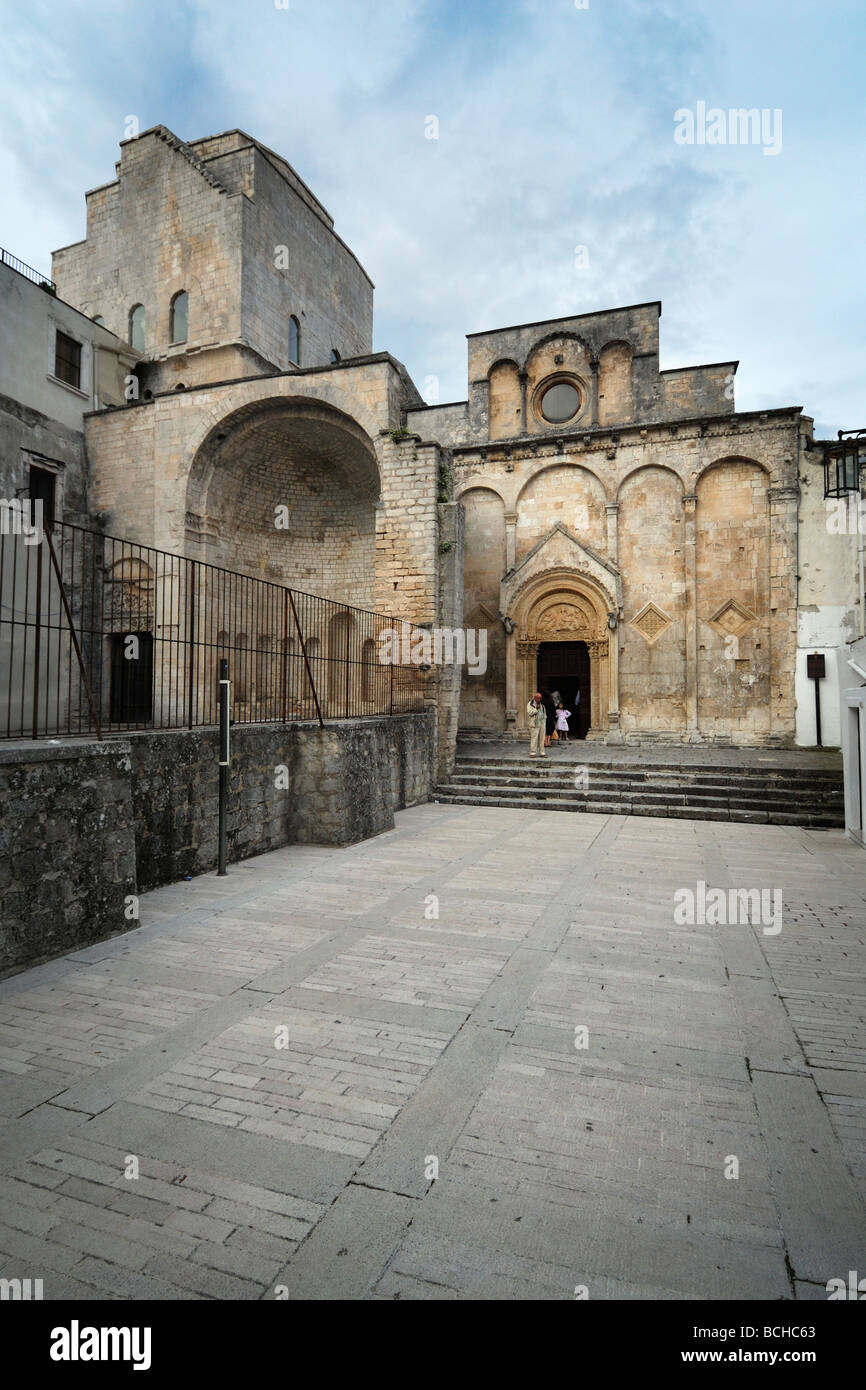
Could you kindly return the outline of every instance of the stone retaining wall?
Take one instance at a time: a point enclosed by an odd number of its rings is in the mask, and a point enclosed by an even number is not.
[[[160,885],[214,869],[217,862],[218,796],[217,731],[208,730],[132,734],[122,739],[12,745],[0,749],[0,975],[135,926],[134,896]],[[435,708],[423,713],[329,724],[259,725],[233,729],[228,828],[228,858],[231,863],[294,842],[346,845],[393,827],[396,810],[428,799],[436,774]]]

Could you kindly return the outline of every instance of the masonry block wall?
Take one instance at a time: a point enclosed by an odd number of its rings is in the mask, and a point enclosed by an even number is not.
[[[127,341],[130,311],[139,303],[145,308],[145,352],[150,358],[168,353],[171,344],[170,313],[173,296],[184,289],[190,297],[188,340],[182,351],[188,360],[186,380],[193,381],[198,354],[218,344],[239,344],[242,336],[241,296],[242,194],[210,177],[184,144],[162,126],[122,143],[116,179],[88,193],[86,239],[54,253],[52,274],[61,297],[91,316],[101,316],[110,330]],[[234,356],[234,375],[244,370],[241,356]]]
[[[37,745],[0,748],[0,973],[79,947],[133,924],[125,916],[125,897],[136,892],[135,829],[130,790],[129,746],[119,741],[65,746]]]
[[[406,390],[403,369],[384,353],[355,363],[162,395],[123,410],[89,415],[86,425],[92,474],[91,505],[112,533],[340,600],[420,622],[436,620],[439,446],[390,436],[399,429]],[[282,530],[275,525],[275,508],[288,506],[288,525]]]
[[[131,735],[127,740],[0,748],[0,974],[134,927],[128,897],[181,878],[213,870],[217,863],[218,795],[217,732],[203,730]],[[420,714],[329,724],[324,730],[312,725],[260,725],[234,730],[228,818],[228,856],[230,863],[295,842],[342,846],[393,827],[395,810],[427,800],[436,777],[436,710]]]
[[[288,328],[290,314],[300,322],[300,368],[327,365],[334,349],[346,360],[372,352],[373,285],[363,268],[334,231],[332,221],[315,199],[304,200],[288,180],[285,162],[251,144],[252,194],[244,203],[242,264],[243,268],[243,338],[267,360],[283,371],[290,366]],[[286,247],[286,253],[275,266],[276,247]]]
[[[100,315],[113,332],[127,339],[130,312],[137,303],[145,307],[145,365],[140,373],[143,388],[152,392],[296,366],[326,365],[334,348],[344,359],[371,352],[373,283],[333,227],[332,219],[285,161],[238,130],[186,144],[161,125],[123,143],[115,180],[87,194],[87,238],[55,253],[53,275],[64,298],[90,315]],[[189,318],[186,342],[173,342],[170,305],[180,290],[188,294]],[[293,315],[300,326],[300,362],[290,356],[289,324]]]
[[[466,622],[474,624],[497,612],[502,583],[542,547],[532,571],[534,585],[552,529],[562,525],[575,541],[569,575],[587,585],[595,554],[617,571],[622,593],[616,633],[573,633],[617,647],[599,673],[606,681],[600,730],[749,743],[792,741],[795,722],[797,475],[799,411],[786,410],[676,424],[619,426],[615,439],[601,428],[552,441],[456,448],[455,489],[466,510]],[[465,678],[461,727],[477,732],[505,733],[509,698],[494,644],[502,623],[491,618],[489,636],[494,657],[484,681],[473,687]],[[547,590],[552,598],[571,581],[560,560],[550,562]],[[518,631],[504,641],[516,647],[534,635]]]
[[[451,444],[550,434],[551,424],[541,409],[541,391],[560,379],[571,381],[581,394],[580,410],[567,423],[569,429],[688,418],[709,413],[724,414],[733,412],[733,382],[736,362],[659,372],[659,302],[468,335],[469,398],[466,404],[430,408],[430,417],[410,415],[409,424],[430,438],[435,427],[444,429]],[[467,425],[460,440],[455,438],[465,421]]]
[[[437,502],[442,455],[438,445],[421,443],[417,436],[397,439],[385,433],[378,444],[382,473],[382,492],[377,512],[375,605],[378,611],[419,623],[436,623],[438,610],[438,564],[439,524]]]

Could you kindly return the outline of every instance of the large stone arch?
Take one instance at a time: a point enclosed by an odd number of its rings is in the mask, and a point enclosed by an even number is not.
[[[518,564],[543,535],[558,522],[564,525],[585,543],[601,553],[607,548],[607,521],[606,512],[608,497],[604,483],[594,471],[580,464],[560,461],[547,464],[533,472],[521,488],[516,505],[516,537],[515,560]]]
[[[376,450],[366,431],[349,415],[326,402],[310,397],[273,396],[245,402],[211,425],[194,454],[187,479],[185,502],[185,551],[190,557],[359,606],[372,606],[374,590],[376,511],[381,489]]]
[[[769,469],[755,459],[736,456],[716,460],[700,472],[695,489],[695,561],[696,673],[698,728],[704,736],[733,735],[738,742],[762,742],[771,731],[778,681],[774,681],[774,640],[784,635],[773,611],[773,523]]]
[[[686,597],[689,575],[683,481],[677,472],[654,463],[634,468],[621,482],[618,494],[617,529],[617,559],[623,581],[623,623],[620,640],[620,685],[621,727],[626,734],[639,730],[681,735],[687,727],[686,689],[687,633],[690,612]]]
[[[485,672],[479,674],[464,667],[461,682],[460,724],[462,729],[480,733],[502,733],[505,723],[506,634],[499,616],[500,583],[507,568],[507,549],[505,505],[499,491],[477,483],[460,491],[460,500],[465,509],[463,574],[464,624],[467,629],[486,633],[487,657]]]

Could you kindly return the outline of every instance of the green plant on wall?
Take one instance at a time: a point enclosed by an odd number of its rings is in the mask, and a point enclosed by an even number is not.
[[[439,470],[437,500],[441,503],[446,503],[452,501],[453,479],[453,473],[450,458],[445,458],[440,461]]]

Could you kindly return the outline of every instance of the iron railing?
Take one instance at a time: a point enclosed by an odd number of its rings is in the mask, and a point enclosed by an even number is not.
[[[232,720],[238,724],[388,715],[424,709],[423,671],[406,658],[414,628],[398,619],[63,522],[33,529],[16,526],[17,513],[3,510],[0,532],[0,738],[31,738],[199,727],[218,724],[218,672],[220,659],[227,658],[232,686]],[[395,631],[403,637],[397,646],[387,634]]]
[[[19,259],[13,256],[0,246],[0,264],[6,264],[25,277],[38,284],[47,286],[50,290],[55,291],[56,287],[53,281]]]

